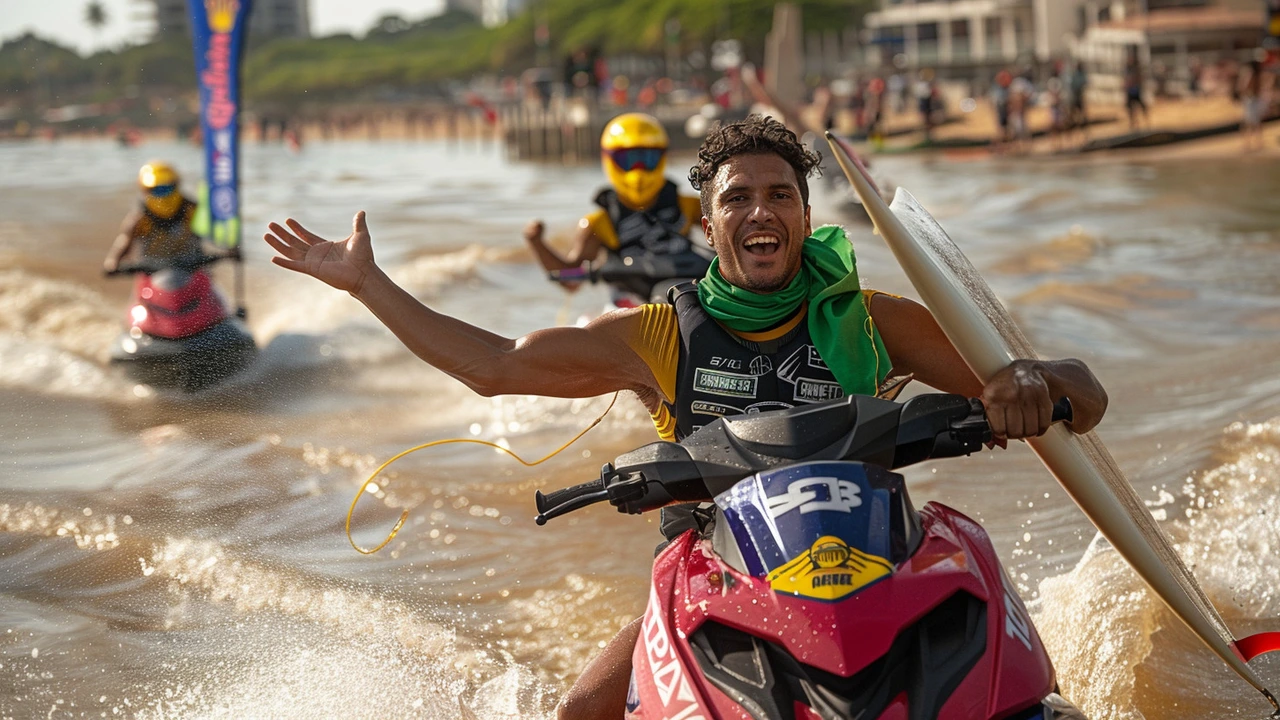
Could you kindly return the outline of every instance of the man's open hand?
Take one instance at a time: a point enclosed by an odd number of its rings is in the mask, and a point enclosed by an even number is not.
[[[367,277],[376,268],[364,211],[359,211],[353,219],[353,231],[345,240],[338,242],[328,241],[311,232],[293,219],[286,220],[287,229],[276,223],[269,223],[270,233],[264,235],[264,240],[280,254],[271,258],[272,262],[282,267],[313,276],[337,289],[346,291],[354,295],[359,293]]]

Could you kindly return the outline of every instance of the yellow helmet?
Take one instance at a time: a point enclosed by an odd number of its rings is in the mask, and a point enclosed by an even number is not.
[[[140,168],[138,179],[139,185],[144,194],[144,204],[150,212],[161,218],[172,218],[179,210],[182,203],[182,197],[177,188],[179,181],[178,173],[168,164],[160,161],[151,161]]]
[[[607,124],[601,137],[602,163],[607,177],[623,203],[634,209],[644,209],[653,203],[665,183],[665,157],[669,142],[666,131],[656,118],[642,113],[628,113],[616,117]]]

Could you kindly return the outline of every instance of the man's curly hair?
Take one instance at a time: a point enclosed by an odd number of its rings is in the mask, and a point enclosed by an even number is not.
[[[703,215],[709,217],[712,203],[714,178],[720,166],[736,155],[777,154],[794,168],[803,204],[807,207],[809,198],[808,176],[820,174],[821,155],[803,146],[793,132],[770,116],[752,115],[741,121],[716,126],[708,134],[698,152],[698,163],[689,171],[689,181],[694,189],[699,190]]]

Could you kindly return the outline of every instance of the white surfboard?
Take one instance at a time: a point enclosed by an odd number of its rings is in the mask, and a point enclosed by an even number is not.
[[[1237,641],[1095,433],[1077,435],[1057,424],[1045,435],[1028,441],[1037,455],[1102,534],[1169,607],[1216,654],[1280,710],[1275,699],[1245,661],[1235,645]],[[926,305],[969,366],[984,383],[1016,359],[1035,359],[1037,354],[985,282],[934,218],[907,192],[899,187],[890,208],[873,189],[852,152],[834,134],[826,133],[834,154],[874,223]]]

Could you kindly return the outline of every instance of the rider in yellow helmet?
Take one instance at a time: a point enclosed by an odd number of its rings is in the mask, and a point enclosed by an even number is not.
[[[675,255],[684,257],[684,266],[702,268],[690,275],[700,278],[712,256],[699,244],[690,242],[689,233],[702,217],[699,197],[679,194],[676,184],[665,177],[666,153],[669,143],[666,131],[656,118],[642,113],[626,113],[615,118],[606,125],[601,138],[602,164],[610,185],[598,193],[594,203],[600,207],[581,218],[569,252],[563,255],[548,246],[544,239],[545,225],[538,219],[531,221],[524,231],[525,239],[545,269],[551,271],[572,269],[595,260],[602,248],[612,257],[624,261],[650,255]],[[649,301],[647,294],[630,284],[614,287],[614,303],[625,308]]]
[[[117,269],[122,258],[137,246],[142,259],[167,260],[202,252],[201,240],[191,228],[197,205],[178,191],[179,176],[172,166],[162,161],[150,161],[139,170],[138,181],[142,196],[140,205],[125,218],[120,231],[103,265],[108,272]]]

